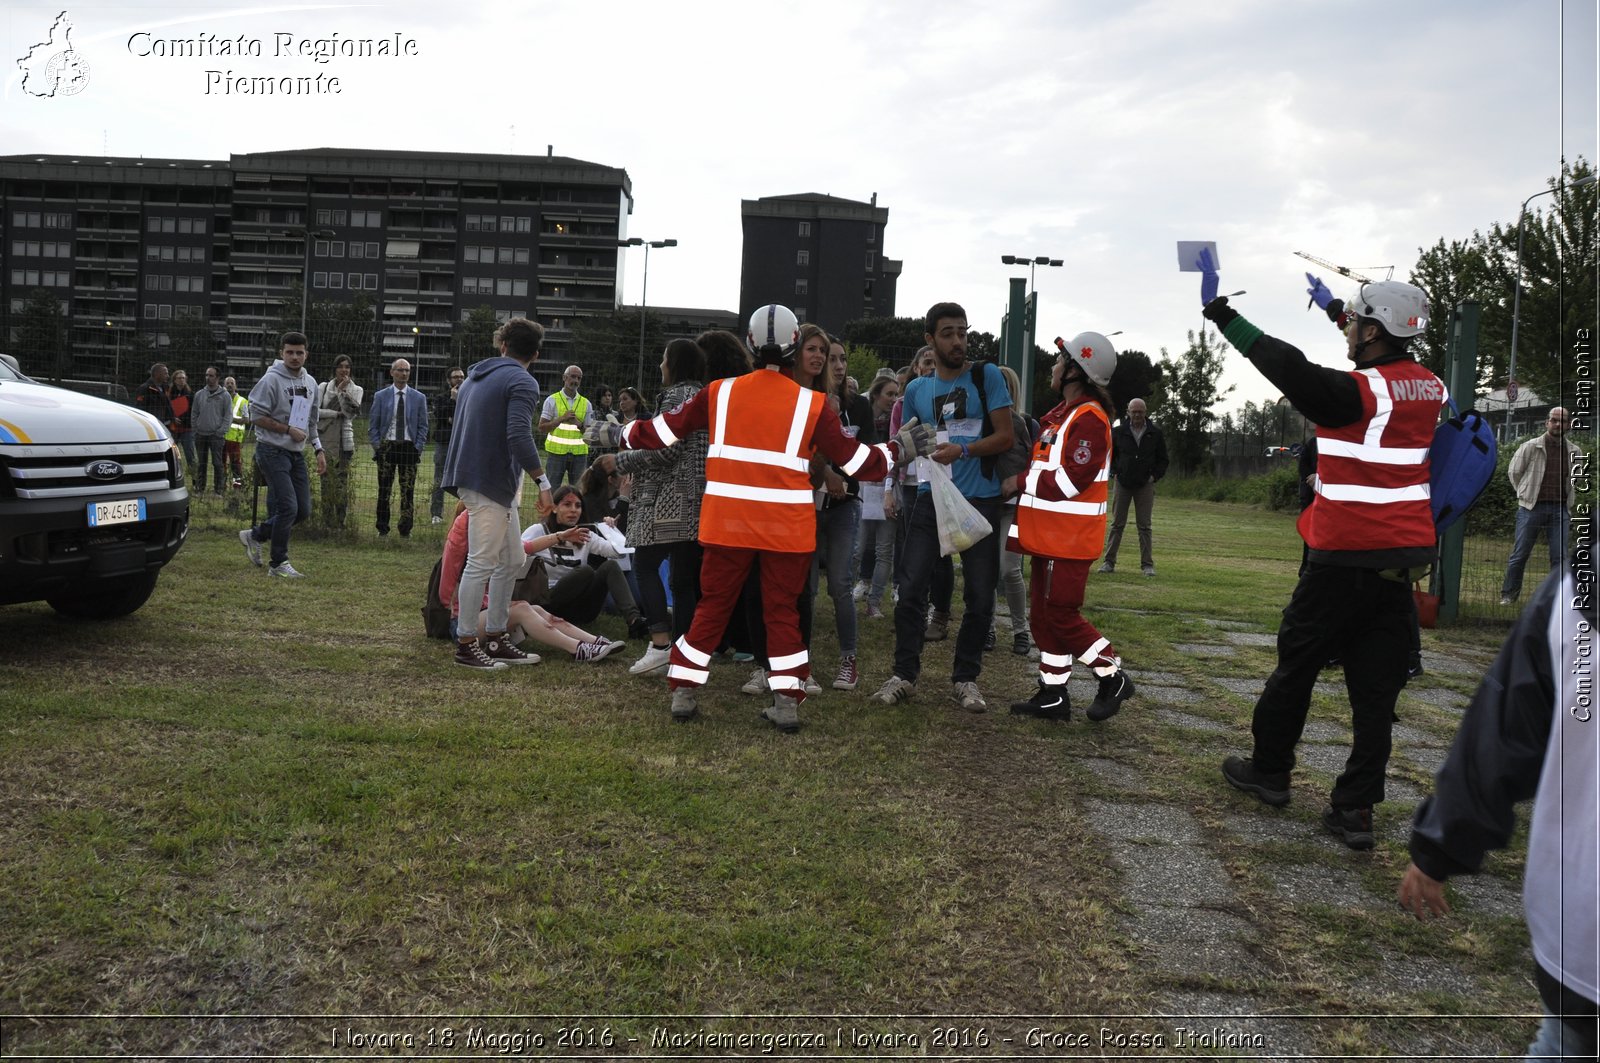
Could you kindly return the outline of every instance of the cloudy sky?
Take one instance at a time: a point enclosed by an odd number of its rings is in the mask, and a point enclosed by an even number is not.
[[[735,309],[738,299],[741,198],[813,191],[880,203],[891,211],[884,253],[904,261],[896,312],[914,316],[939,299],[963,302],[974,327],[997,331],[1010,274],[1001,254],[1051,255],[1066,265],[1038,271],[1042,340],[1087,329],[1119,331],[1118,347],[1178,353],[1199,320],[1196,275],[1177,273],[1175,240],[1218,240],[1226,290],[1248,290],[1236,303],[1262,327],[1337,365],[1341,346],[1325,321],[1306,313],[1300,249],[1366,272],[1404,277],[1421,247],[1505,220],[1569,158],[1596,159],[1596,6],[1592,0],[1400,0],[1305,4],[1266,0],[975,3],[817,0],[800,6],[699,0],[227,7],[149,0],[68,7],[75,45],[91,76],[75,96],[42,100],[21,92],[14,59],[45,38],[61,6],[20,2],[0,13],[8,75],[0,101],[0,153],[223,158],[232,153],[330,146],[567,155],[627,169],[636,194],[629,234],[680,242],[651,256],[650,303]],[[340,78],[340,94],[264,98],[207,91],[210,68],[247,76],[325,74]],[[274,56],[278,36],[414,39],[417,54],[393,59]],[[261,56],[137,56],[128,39],[142,32],[157,38],[259,38]],[[1276,396],[1236,353],[1223,380],[1239,386],[1224,408]],[[642,260],[629,261],[623,300],[639,300]]]

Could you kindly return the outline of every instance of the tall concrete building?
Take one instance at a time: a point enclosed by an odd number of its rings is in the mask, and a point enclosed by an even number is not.
[[[377,362],[405,353],[425,376],[447,364],[482,356],[460,350],[458,325],[477,307],[489,306],[498,320],[529,315],[547,326],[548,359],[559,362],[568,351],[574,318],[612,313],[618,303],[619,247],[633,203],[630,178],[623,169],[562,157],[319,148],[235,155],[226,160],[97,158],[84,156],[20,155],[0,158],[0,311],[8,344],[17,343],[17,319],[31,294],[44,287],[63,303],[74,373],[109,370],[124,348],[159,351],[178,319],[195,318],[210,324],[221,360],[245,373],[261,364],[262,350],[273,345],[296,285],[304,283],[313,304],[366,297],[375,308],[373,327],[352,356]]]
[[[774,301],[790,306],[800,318],[837,332],[849,321],[865,317],[894,316],[896,287],[902,263],[884,255],[884,237],[889,210],[878,206],[876,193],[868,203],[812,193],[745,200],[741,203],[743,242],[739,316],[743,321],[760,306]]]

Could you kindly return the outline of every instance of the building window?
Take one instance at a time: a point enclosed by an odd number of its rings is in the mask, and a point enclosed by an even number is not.
[[[160,260],[164,262],[170,262],[175,260],[175,248],[172,246],[162,246],[160,249]]]
[[[521,265],[526,265],[530,263],[530,250],[527,248],[516,248],[514,256],[514,264]]]
[[[328,275],[329,287],[335,289],[342,289],[343,285],[343,274],[335,272]]]
[[[327,272],[317,272],[313,274],[313,287],[322,288],[327,287]]]
[[[516,219],[516,226],[515,231],[519,233],[531,233],[532,229],[532,216],[518,216]]]
[[[173,315],[173,309],[171,304],[160,304],[158,308],[158,318],[165,320],[170,320]]]
[[[875,252],[867,251],[865,258],[865,267],[869,272],[875,268]]]
[[[315,213],[316,224],[320,226],[325,226],[331,224],[332,211],[328,209],[318,209]]]
[[[161,220],[156,217],[151,217],[147,219],[147,232],[158,233],[161,231]],[[14,224],[20,225],[20,222],[14,222]]]
[[[314,250],[313,252],[315,257],[328,257],[329,253],[329,241],[325,240],[316,240],[314,243]]]
[[[362,274],[358,273],[349,273],[347,280],[347,287],[351,290],[360,290],[362,287]]]
[[[13,227],[41,227],[41,214],[36,212],[13,211]]]
[[[496,260],[498,264],[512,264],[513,258],[513,249],[508,247],[502,247],[497,250],[497,256]]]
[[[386,257],[392,259],[418,259],[420,251],[420,242],[413,240],[390,240],[387,245],[386,252]]]
[[[143,316],[148,319],[154,319],[157,314],[157,308],[156,304],[143,304]]]
[[[364,274],[364,287],[368,290],[377,290],[377,274]]]
[[[331,248],[331,257],[345,257],[345,241],[332,241]]]
[[[805,266],[809,265],[810,255],[809,250],[803,249],[797,251],[796,261],[796,265],[801,266]]]
[[[341,226],[347,224],[347,215],[345,210],[334,210],[332,213],[332,224]]]
[[[375,259],[379,257],[378,248],[378,243],[374,241],[365,243],[366,253],[366,257],[370,259]]]
[[[798,236],[801,238],[809,238],[811,235],[811,223],[808,221],[800,221],[798,224]]]
[[[512,295],[518,297],[526,297],[528,293],[528,282],[524,279],[519,279],[512,282]]]
[[[496,289],[495,294],[498,296],[509,296],[512,294],[511,287],[511,281],[508,279],[500,279],[496,281]]]
[[[792,309],[798,320],[804,321],[808,317],[808,312],[806,306],[797,306]]]
[[[352,211],[350,217],[350,225],[357,227],[381,227],[381,211]]]
[[[807,295],[809,287],[808,279],[804,278],[800,278],[795,281],[794,294],[799,295]]]
[[[159,261],[160,248],[154,244],[146,247],[146,261]]]
[[[364,242],[354,241],[349,244],[349,258],[358,259],[365,257],[365,246]]]

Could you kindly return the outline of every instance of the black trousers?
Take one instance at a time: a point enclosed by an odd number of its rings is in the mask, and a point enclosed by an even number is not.
[[[420,455],[414,443],[397,441],[382,441],[375,455],[378,466],[378,496],[376,516],[376,527],[380,534],[387,534],[390,527],[391,499],[395,476],[398,470],[401,494],[398,530],[401,536],[408,536],[414,523],[414,501],[415,485]]]
[[[1353,741],[1350,755],[1332,790],[1331,805],[1340,809],[1372,806],[1382,801],[1395,704],[1406,679],[1412,610],[1411,585],[1385,578],[1373,570],[1307,563],[1285,611],[1277,637],[1278,661],[1255,707],[1252,724],[1255,766],[1264,773],[1288,772],[1295,764],[1294,751],[1305,725],[1314,684],[1323,666],[1332,658],[1341,658],[1352,715]]]

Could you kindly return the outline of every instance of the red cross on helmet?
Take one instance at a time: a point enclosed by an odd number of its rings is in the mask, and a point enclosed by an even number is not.
[[[1085,332],[1064,343],[1058,339],[1057,343],[1066,354],[1083,369],[1088,378],[1096,384],[1103,387],[1108,385],[1117,367],[1118,355],[1108,339],[1097,332]]]

